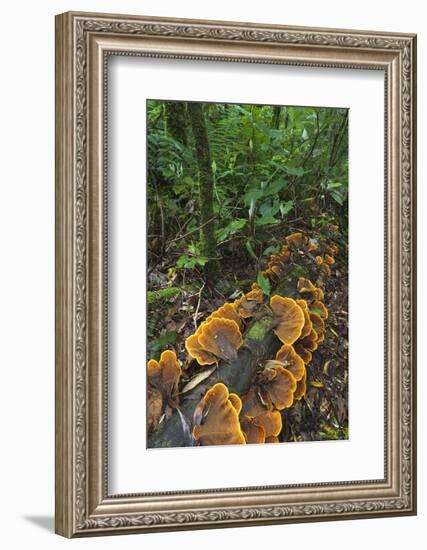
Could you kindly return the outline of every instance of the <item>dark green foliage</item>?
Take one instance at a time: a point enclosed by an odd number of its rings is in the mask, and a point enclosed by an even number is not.
[[[347,240],[348,210],[348,115],[347,109],[327,108],[172,102],[149,100],[148,106],[148,201],[149,265],[160,269],[196,270],[206,276],[219,258],[220,270],[232,255],[250,271],[245,278],[256,275],[265,250],[276,245],[275,235],[283,235],[297,228],[322,230],[331,224],[338,224],[343,239]]]

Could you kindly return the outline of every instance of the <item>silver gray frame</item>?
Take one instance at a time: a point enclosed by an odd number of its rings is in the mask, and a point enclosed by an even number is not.
[[[82,13],[66,13],[56,17],[56,513],[56,532],[67,537],[217,527],[416,514],[416,368],[416,270],[415,170],[416,36],[409,34],[324,29]],[[386,277],[385,452],[385,479],[331,483],[124,495],[109,495],[107,486],[106,297],[106,142],[107,60],[109,55],[131,55],[220,61],[381,70],[385,76],[385,185]]]

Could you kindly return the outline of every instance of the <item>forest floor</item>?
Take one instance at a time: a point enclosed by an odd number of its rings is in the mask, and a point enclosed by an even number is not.
[[[249,256],[241,238],[237,237],[221,244],[220,275],[215,285],[206,285],[203,268],[185,269],[175,269],[174,262],[162,261],[149,271],[148,284],[148,303],[147,340],[148,358],[158,359],[162,351],[169,348],[174,350],[183,367],[184,376],[190,378],[197,368],[195,361],[186,352],[185,341],[207,316],[226,302],[231,302],[250,289],[252,283],[256,281],[258,272],[264,269],[268,260],[267,254],[257,260]],[[307,389],[304,399],[282,413],[284,427],[280,437],[281,441],[304,441],[340,439],[348,439],[348,251],[345,243],[336,232],[333,236],[329,232],[328,237],[334,239],[340,248],[330,276],[322,280],[329,316],[326,322],[325,340],[314,354],[308,370]],[[271,251],[282,244],[285,236],[293,232],[307,229],[301,223],[271,228],[268,236],[271,243]],[[300,263],[292,268],[301,271],[302,276],[308,275],[316,284],[317,267],[302,257]],[[316,232],[311,231],[311,235],[316,238]]]

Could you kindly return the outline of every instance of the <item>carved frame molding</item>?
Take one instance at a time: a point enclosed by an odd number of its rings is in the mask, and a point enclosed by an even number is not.
[[[415,386],[416,334],[415,187],[416,39],[414,35],[323,29],[312,29],[225,22],[183,20],[70,12],[56,17],[56,411],[56,532],[67,537],[138,532],[415,514],[416,510],[416,459]],[[366,68],[385,71],[385,148],[387,207],[385,215],[388,289],[386,299],[386,420],[385,479],[360,482],[336,483],[134,495],[108,495],[106,473],[107,406],[106,401],[104,286],[105,250],[105,207],[106,151],[105,116],[107,59],[109,55],[132,55],[258,63],[279,63],[326,67]]]

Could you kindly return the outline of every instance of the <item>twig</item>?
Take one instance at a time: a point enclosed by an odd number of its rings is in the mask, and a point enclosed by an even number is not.
[[[204,281],[198,293],[198,300],[197,305],[193,318],[194,328],[197,329],[197,318],[200,306],[202,292],[204,288],[206,283]]]
[[[174,242],[184,239],[188,236],[198,231],[202,228],[210,223],[218,217],[215,215],[201,225],[190,231],[169,241],[169,245]]]
[[[317,129],[315,137],[312,143],[312,145],[310,149],[303,160],[302,164],[303,168],[306,164],[306,163],[313,153],[313,152],[318,140],[320,132],[319,117],[319,113],[320,112],[316,111],[316,121]]]

